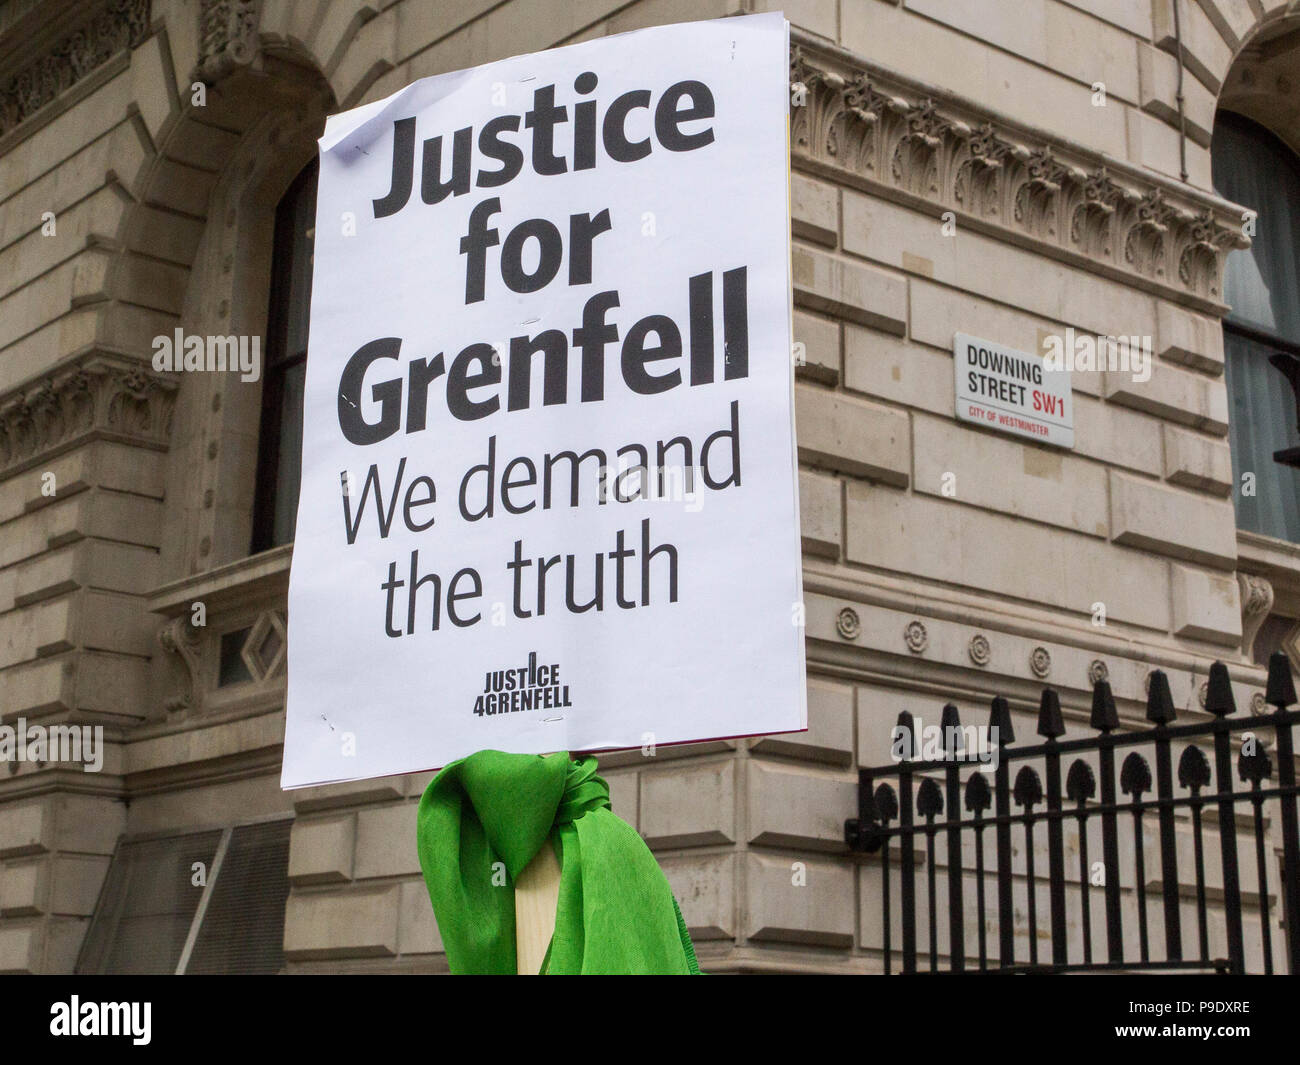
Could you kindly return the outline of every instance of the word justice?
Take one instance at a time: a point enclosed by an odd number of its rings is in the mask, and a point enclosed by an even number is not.
[[[683,131],[683,125],[714,118],[715,100],[706,84],[689,79],[667,87],[655,103],[652,115],[632,117],[635,111],[651,111],[652,93],[645,88],[619,94],[603,110],[595,99],[574,103],[571,138],[569,152],[557,151],[557,130],[570,124],[569,107],[555,103],[556,85],[536,88],[532,108],[523,115],[507,114],[490,119],[475,135],[474,127],[464,127],[451,134],[450,167],[444,167],[444,136],[424,139],[421,152],[421,198],[425,204],[436,204],[451,195],[466,195],[472,187],[495,188],[508,184],[523,171],[525,150],[508,135],[519,133],[521,123],[531,134],[527,160],[536,175],[551,176],[577,171],[596,168],[600,148],[608,159],[620,163],[632,163],[651,155],[654,142],[671,152],[686,152],[710,145],[715,137],[711,126]],[[396,215],[410,200],[415,175],[416,119],[407,117],[394,121],[391,184],[387,195],[372,202],[375,219]],[[598,76],[589,70],[576,77],[573,90],[580,96],[589,96],[597,89]],[[476,139],[479,158],[498,165],[489,169],[479,163],[476,174],[473,157]],[[629,131],[642,125],[648,126],[644,138]]]

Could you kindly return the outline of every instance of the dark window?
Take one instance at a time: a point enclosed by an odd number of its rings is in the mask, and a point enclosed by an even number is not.
[[[259,455],[251,551],[256,552],[293,541],[300,482],[304,379],[307,352],[318,163],[314,160],[292,183],[276,209],[259,442]]]
[[[219,642],[218,687],[247,682],[254,679],[242,657],[242,649],[252,627],[247,627],[222,634]]]
[[[1275,453],[1300,448],[1296,395],[1288,379],[1288,369],[1300,374],[1300,159],[1267,130],[1239,116],[1221,112],[1217,119],[1212,146],[1214,187],[1220,195],[1255,212],[1252,248],[1231,252],[1225,266],[1224,297],[1231,309],[1224,322],[1225,368],[1230,407],[1230,434],[1238,527],[1300,543],[1300,469],[1274,460]]]
[[[291,820],[279,820],[174,836],[122,841],[115,852],[76,966],[77,974],[194,973],[263,974],[279,972],[283,964],[283,926],[288,892],[288,857]]]

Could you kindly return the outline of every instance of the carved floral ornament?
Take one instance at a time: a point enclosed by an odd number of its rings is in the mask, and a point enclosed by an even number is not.
[[[849,640],[856,640],[861,632],[861,624],[860,619],[856,611],[849,607],[844,607],[839,611],[836,621],[837,630],[842,637]]]
[[[151,18],[151,0],[98,0],[84,5],[86,13],[65,36],[13,73],[0,78],[0,135],[5,134],[113,57],[142,43],[148,34]],[[199,55],[192,77],[212,84],[237,68],[253,63],[258,53],[259,0],[202,0],[198,14]]]
[[[1029,662],[1031,670],[1036,677],[1044,679],[1050,674],[1052,663],[1049,651],[1044,646],[1037,646],[1031,651]]]
[[[169,437],[177,385],[132,362],[99,357],[50,377],[0,399],[0,472],[33,458],[84,433],[98,431],[157,445],[165,445]]]
[[[141,44],[149,30],[150,0],[101,0],[86,6],[87,14],[63,37],[16,72],[0,80],[0,135],[8,132],[118,53]]]
[[[1237,218],[1221,203],[1132,174],[1113,174],[1099,157],[1068,157],[1065,148],[1027,142],[1028,137],[987,120],[966,121],[916,90],[886,83],[884,76],[860,70],[836,69],[837,63],[798,45],[791,51],[791,147],[795,154],[855,177],[859,184],[878,184],[915,196],[1107,266],[1217,303],[1221,302],[1222,269],[1226,251],[1248,245]]]

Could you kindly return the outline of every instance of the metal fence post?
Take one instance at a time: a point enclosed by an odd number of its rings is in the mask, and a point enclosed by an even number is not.
[[[1108,959],[1111,963],[1122,962],[1124,953],[1120,894],[1117,815],[1114,808],[1116,803],[1114,748],[1110,733],[1118,727],[1118,714],[1108,681],[1098,680],[1094,686],[1090,726],[1098,731],[1098,758],[1102,815],[1104,895],[1106,916]]]
[[[1181,926],[1174,810],[1166,803],[1173,799],[1173,783],[1172,760],[1168,726],[1177,716],[1167,678],[1162,670],[1151,672],[1146,717],[1156,725],[1154,742],[1156,769],[1156,787],[1160,841],[1162,890],[1167,960],[1182,960]]]
[[[999,952],[999,966],[1006,967],[1014,961],[1014,910],[1011,892],[1013,875],[1011,854],[1010,793],[1009,766],[1005,756],[1006,748],[1015,741],[1010,718],[1009,704],[1004,697],[998,696],[992,700],[989,728],[997,748],[997,765],[995,771],[995,814],[997,821],[995,833],[998,876]]]
[[[1300,821],[1297,817],[1297,799],[1294,793],[1280,797],[1283,844],[1283,865],[1282,878],[1283,918],[1286,924],[1288,965],[1291,975],[1300,974],[1300,892]],[[1279,785],[1282,790],[1294,789],[1296,784],[1292,722],[1295,716],[1285,709],[1297,701],[1290,665],[1284,653],[1276,652],[1270,657],[1266,701],[1276,708],[1273,716],[1277,745]]]
[[[1230,961],[1233,972],[1244,973],[1244,951],[1233,788],[1231,757],[1231,732],[1226,718],[1237,710],[1226,666],[1216,662],[1210,670],[1207,692],[1206,709],[1215,716],[1214,744],[1215,778],[1219,797],[1217,802],[1224,897],[1225,920]]]
[[[1059,965],[1067,964],[1065,897],[1065,864],[1064,859],[1060,752],[1057,741],[1065,732],[1058,694],[1051,688],[1045,688],[1042,693],[1037,729],[1038,734],[1046,739],[1048,749],[1045,757],[1047,813],[1048,819],[1050,926],[1051,930],[1053,963]]]

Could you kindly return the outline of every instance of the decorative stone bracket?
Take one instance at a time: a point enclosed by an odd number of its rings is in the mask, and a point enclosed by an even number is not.
[[[194,79],[210,84],[221,80],[239,67],[252,65],[258,54],[259,5],[257,0],[203,0],[199,17],[200,54],[192,75]]]
[[[887,188],[894,197],[918,199],[955,211],[986,230],[1007,231],[1019,243],[1046,245],[1057,258],[1080,258],[1110,274],[1194,297],[1213,313],[1222,313],[1222,269],[1227,250],[1249,246],[1232,204],[1155,177],[1149,173],[1047,138],[956,101],[940,102],[900,76],[855,67],[846,54],[805,43],[791,49],[791,147],[794,154],[867,189]]]
[[[201,661],[200,657],[201,643],[200,633],[192,624],[188,613],[172,619],[158,631],[158,642],[163,649],[176,655],[180,660],[184,674],[184,681],[181,690],[165,699],[165,708],[169,714],[192,708],[200,692]]]
[[[1273,606],[1275,597],[1273,587],[1267,579],[1259,576],[1238,572],[1237,577],[1240,589],[1240,597],[1242,613],[1242,636],[1241,651],[1247,658],[1251,657],[1255,638]]]

